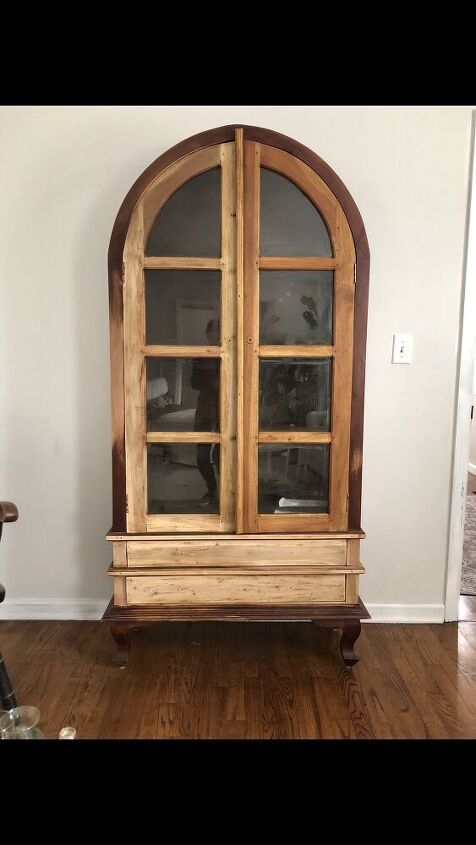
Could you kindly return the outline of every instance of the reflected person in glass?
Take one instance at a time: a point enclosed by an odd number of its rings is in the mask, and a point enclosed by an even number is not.
[[[216,365],[216,359],[202,358],[196,360],[191,375],[191,387],[199,392],[195,417],[194,430],[219,431],[219,371]],[[198,468],[207,486],[207,491],[200,501],[200,505],[204,507],[217,504],[218,498],[217,478],[219,477],[220,465],[219,444],[197,444],[197,462]],[[220,320],[211,318],[206,327],[207,344],[211,346],[218,346],[220,342]]]

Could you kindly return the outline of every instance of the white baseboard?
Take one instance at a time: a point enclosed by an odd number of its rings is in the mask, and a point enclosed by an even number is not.
[[[444,622],[445,612],[445,607],[443,603],[439,604],[378,604],[366,603],[366,607],[371,615],[369,622],[408,623],[440,623]]]
[[[78,599],[74,600],[53,598],[37,599],[31,598],[11,599],[7,598],[4,603],[0,605],[0,621],[5,620],[97,620],[101,619],[109,600]]]
[[[107,600],[81,599],[76,600],[66,599],[45,599],[41,600],[24,598],[7,600],[0,607],[0,620],[97,620],[101,619],[108,602]],[[374,604],[370,603],[366,605],[371,615],[371,622],[406,623],[440,623],[444,621],[444,604]]]
[[[470,474],[476,475],[476,464],[469,463],[468,466],[468,470]]]

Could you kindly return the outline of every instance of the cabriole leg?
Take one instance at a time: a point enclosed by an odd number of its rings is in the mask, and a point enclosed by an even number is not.
[[[359,659],[354,650],[354,646],[361,632],[361,623],[359,619],[342,623],[342,634],[340,642],[340,648],[343,660],[347,666],[352,666],[357,663]]]
[[[113,658],[113,664],[121,668],[125,668],[127,665],[129,656],[130,648],[129,627],[128,623],[120,622],[111,622],[111,634],[117,646],[117,650]]]

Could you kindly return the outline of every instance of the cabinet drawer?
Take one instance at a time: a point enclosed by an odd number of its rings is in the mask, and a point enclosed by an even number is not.
[[[175,603],[180,605],[233,604],[261,604],[272,603],[278,605],[334,603],[345,603],[345,575],[282,576],[270,575],[241,575],[237,576],[225,575],[167,575],[162,576],[136,576],[126,577],[126,599],[128,604],[147,605],[166,605]]]
[[[127,563],[128,567],[213,566],[226,567],[266,565],[280,566],[301,565],[346,566],[346,540],[255,540],[221,539],[202,541],[188,540],[166,541],[127,541]]]

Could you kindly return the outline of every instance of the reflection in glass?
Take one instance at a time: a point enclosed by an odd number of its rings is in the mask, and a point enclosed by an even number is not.
[[[332,249],[326,227],[319,212],[309,199],[293,182],[273,171],[261,167],[260,194],[260,254],[264,256],[308,256],[333,257]]]
[[[301,445],[282,445],[260,444],[259,448],[259,460],[258,471],[259,475],[258,510],[260,514],[281,513],[327,513],[329,497],[329,444]]]
[[[146,256],[173,256],[220,257],[220,211],[221,169],[217,168],[205,172],[193,178],[176,191],[161,210],[153,224],[147,241]]]
[[[220,359],[212,358],[192,358],[146,358],[147,394],[147,427],[149,431],[219,431],[219,399]]]
[[[282,344],[332,344],[333,271],[268,270],[260,272],[260,343],[273,345]]]
[[[219,325],[207,335],[211,320],[218,321],[220,312],[220,272],[211,270],[145,270],[146,321],[146,344],[211,345],[219,345],[220,341]]]
[[[284,359],[261,359],[260,364],[260,390],[259,423],[261,430],[307,430],[330,431],[330,411],[331,359],[282,358]]]
[[[219,514],[219,444],[165,443],[167,444],[147,444],[148,514],[197,514],[202,513]]]

